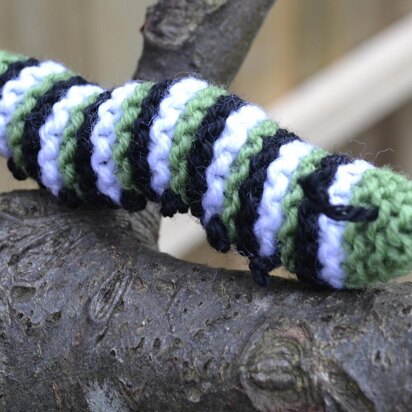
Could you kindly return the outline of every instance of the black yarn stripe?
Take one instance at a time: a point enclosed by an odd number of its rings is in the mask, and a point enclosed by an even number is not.
[[[235,222],[237,235],[237,249],[243,254],[248,257],[258,256],[259,244],[253,232],[253,227],[258,217],[258,209],[263,193],[264,186],[267,176],[267,170],[270,164],[278,158],[280,147],[299,139],[295,134],[284,129],[278,129],[276,133],[273,137],[268,137],[263,140],[262,150],[250,159],[249,172],[247,179],[241,185],[239,189],[240,209],[235,218]]]
[[[271,256],[263,257],[257,256],[250,259],[249,267],[255,281],[257,283],[262,286],[268,286],[270,281],[269,272],[275,268],[281,266],[281,260],[279,254],[275,254]]]
[[[148,95],[143,99],[141,106],[142,110],[132,125],[132,139],[129,146],[128,157],[132,170],[133,181],[149,200],[154,201],[159,201],[159,197],[151,188],[151,173],[147,158],[149,153],[150,132],[150,128],[154,119],[158,113],[160,104],[174,81],[169,79],[160,82],[153,85],[150,90]],[[141,195],[132,190],[124,190],[121,194],[121,203],[124,208],[128,210],[140,210],[144,208],[146,204],[146,200]]]
[[[205,227],[206,234],[208,242],[212,247],[220,252],[225,253],[229,251],[231,246],[229,237],[227,229],[219,215],[214,215],[210,220]]]
[[[38,153],[41,147],[40,142],[39,129],[45,122],[47,118],[51,113],[54,104],[58,102],[72,86],[86,84],[86,80],[79,76],[74,76],[69,79],[58,81],[44,94],[37,99],[35,106],[29,115],[25,118],[22,145],[22,153],[27,174],[41,184],[40,179],[40,169],[38,163]]]
[[[130,212],[137,212],[145,209],[147,204],[146,198],[140,193],[136,191],[132,190],[122,190],[121,195],[120,202],[122,207],[126,210]]]
[[[190,208],[193,215],[200,218],[204,215],[201,203],[202,198],[207,189],[206,170],[210,164],[213,158],[213,144],[220,136],[224,130],[226,121],[230,114],[246,104],[242,99],[234,95],[223,95],[209,108],[197,132],[188,156],[188,170],[190,179],[186,193],[190,200]]]
[[[161,206],[160,210],[163,216],[171,217],[178,212],[181,213],[188,213],[189,206],[183,201],[179,195],[169,188],[167,188],[164,192],[160,198],[160,202]],[[219,235],[213,235],[213,227],[207,234],[208,238],[210,238],[211,242],[214,243],[212,239]],[[223,228],[223,224],[220,218],[215,217],[214,219],[217,223],[220,219],[219,226]],[[222,246],[218,247],[215,249],[221,250]],[[228,236],[226,233],[225,235],[228,241]]]
[[[15,79],[24,68],[38,65],[39,61],[37,59],[32,58],[21,61],[17,61],[10,64],[7,69],[0,77],[0,99],[2,95],[3,88],[8,81]],[[12,157],[7,160],[7,165],[10,171],[13,175],[15,179],[20,180],[25,180],[27,177],[26,173],[19,167],[17,167]]]
[[[14,62],[9,64],[6,71],[1,75],[0,76],[0,98],[2,92],[1,90],[5,85],[8,81],[12,80],[18,77],[19,74],[24,68],[38,65],[39,63],[38,59],[31,58],[30,59],[19,61]]]
[[[163,216],[171,217],[175,215],[177,212],[182,213],[187,213],[189,208],[186,204],[177,193],[173,192],[170,188],[167,188],[160,197],[160,211]]]
[[[77,176],[78,176],[79,188],[83,192],[85,201],[88,203],[100,205],[103,204],[113,205],[107,197],[99,192],[96,185],[97,181],[97,177],[91,165],[91,158],[93,150],[93,145],[90,139],[93,128],[98,119],[98,110],[101,104],[110,99],[112,91],[108,90],[101,93],[97,100],[84,109],[84,121],[80,128],[76,131],[75,136],[77,144],[74,160],[74,165]],[[73,205],[77,205],[73,196],[73,192],[69,192],[62,193],[63,199],[67,201],[63,196],[70,197],[69,201],[73,201]]]
[[[298,278],[308,283],[325,285],[325,282],[318,276],[322,267],[317,257],[319,242],[319,230],[318,219],[321,212],[322,208],[328,206],[328,196],[319,198],[316,202],[305,195],[298,209],[298,224],[295,236],[295,270]],[[347,164],[351,162],[350,158],[344,155],[337,154],[333,154],[324,157],[321,161],[318,169],[310,175],[311,180],[318,193],[326,193],[333,181],[337,170],[340,165]],[[322,202],[327,204],[321,205]]]
[[[76,208],[82,204],[82,201],[78,196],[75,190],[67,188],[68,187],[64,187],[59,191],[58,196],[58,198],[68,206],[72,208]]]

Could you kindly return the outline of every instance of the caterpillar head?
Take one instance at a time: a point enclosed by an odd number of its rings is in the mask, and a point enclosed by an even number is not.
[[[366,171],[361,180],[352,191],[351,205],[369,208],[377,207],[378,213],[375,220],[361,222],[347,222],[343,237],[343,247],[345,254],[343,265],[346,276],[344,287],[355,288],[363,287],[371,283],[382,282],[407,274],[412,270],[412,182],[403,176],[394,172],[387,168],[373,168]]]

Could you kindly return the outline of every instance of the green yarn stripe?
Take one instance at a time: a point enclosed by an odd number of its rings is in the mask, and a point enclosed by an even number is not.
[[[281,257],[282,265],[291,272],[295,271],[294,263],[295,235],[298,224],[298,209],[303,197],[303,191],[298,182],[300,178],[314,172],[318,167],[322,158],[328,154],[325,150],[314,148],[315,149],[301,160],[297,169],[293,174],[289,186],[288,191],[282,203],[282,209],[284,217],[281,227],[278,233],[278,239],[281,252]]]
[[[411,273],[412,267],[412,238],[411,233],[412,211],[412,182],[405,177],[395,173],[388,168],[377,168],[367,170],[352,190],[351,205],[370,207],[375,206],[379,208],[378,218],[372,222],[347,223],[343,238],[343,247],[346,253],[346,258],[342,266],[347,274],[345,286],[351,288],[360,288],[375,282],[385,282],[393,278]]]
[[[178,120],[174,135],[171,149],[169,155],[169,160],[171,175],[170,187],[173,192],[179,195],[184,202],[188,205],[189,201],[186,195],[186,189],[189,178],[187,162],[187,158],[197,130],[200,126],[202,121],[206,114],[209,107],[216,103],[219,97],[228,93],[225,90],[215,86],[210,86],[198,92],[187,104],[186,108]]]
[[[69,119],[68,124],[63,133],[62,140],[59,150],[58,162],[59,166],[59,170],[63,179],[64,187],[75,190],[77,195],[81,198],[82,194],[78,184],[78,178],[75,167],[75,157],[77,146],[76,134],[84,122],[85,117],[84,114],[85,109],[96,101],[100,94],[98,91],[90,96],[82,103],[72,108]]]
[[[7,127],[7,134],[9,138],[9,146],[12,153],[15,164],[20,168],[25,171],[25,167],[22,150],[22,143],[25,119],[35,107],[38,98],[46,93],[53,85],[55,83],[62,80],[66,80],[75,75],[69,71],[64,71],[66,72],[46,76],[40,85],[29,90],[25,95],[23,100],[15,112],[10,122]]]
[[[152,82],[144,82],[136,87],[133,93],[122,103],[123,115],[115,127],[116,135],[116,140],[113,149],[113,156],[116,166],[116,174],[119,180],[120,185],[122,189],[131,190],[137,190],[133,182],[133,177],[132,168],[127,155],[132,137],[132,127],[133,123],[139,115],[141,111],[141,105],[144,98],[148,95],[150,90],[154,83]]]
[[[7,69],[10,64],[15,62],[20,61],[28,60],[29,59],[25,56],[4,51],[0,51],[0,75],[2,75]]]
[[[227,229],[231,243],[236,242],[236,233],[235,218],[240,209],[239,189],[242,183],[249,175],[250,159],[262,150],[263,144],[263,140],[268,137],[273,137],[278,129],[278,125],[273,121],[268,119],[262,121],[253,128],[249,133],[248,139],[245,145],[241,149],[231,168],[231,172],[225,183],[224,202],[224,206],[222,214],[222,220]]]

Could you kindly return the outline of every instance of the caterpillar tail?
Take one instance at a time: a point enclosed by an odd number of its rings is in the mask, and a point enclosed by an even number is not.
[[[250,260],[250,268],[257,283],[267,285],[270,270],[282,265],[303,281],[333,288],[360,288],[407,274],[412,268],[412,182],[387,168],[377,168],[368,162],[341,154],[331,154],[304,141],[269,118],[261,108],[197,77],[188,77],[157,82],[132,81],[108,91],[89,82],[57,63],[29,58],[0,50],[0,153],[8,159],[8,167],[16,179],[31,178],[73,208],[83,203],[120,207],[132,212],[144,209],[148,201],[158,202],[163,216],[191,212],[204,227],[211,246],[224,254],[234,248]]]

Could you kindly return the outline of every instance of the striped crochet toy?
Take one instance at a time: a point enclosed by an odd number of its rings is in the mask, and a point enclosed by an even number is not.
[[[0,153],[8,159],[8,166],[16,179],[32,178],[72,207],[84,202],[118,206],[130,211],[144,210],[147,200],[160,203],[161,214],[167,216],[190,211],[205,227],[209,243],[220,252],[227,252],[232,246],[250,260],[251,270],[259,284],[267,284],[269,271],[282,264],[302,280],[335,288],[361,287],[408,273],[412,268],[412,182],[386,168],[375,168],[364,160],[354,160],[342,154],[330,154],[303,141],[293,133],[281,128],[258,107],[216,86],[194,77],[163,81],[158,83],[133,81],[112,90],[104,90],[54,62],[38,60],[0,51]]]

